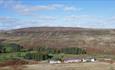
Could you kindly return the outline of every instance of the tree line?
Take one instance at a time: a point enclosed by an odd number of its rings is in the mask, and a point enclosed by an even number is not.
[[[35,50],[39,52],[49,53],[56,54],[60,53],[71,54],[86,54],[86,50],[82,48],[74,47],[70,47],[60,48],[56,48],[42,47],[36,47],[38,48],[33,48],[33,50]]]
[[[23,47],[18,44],[12,43],[1,43],[0,46],[0,53],[4,53],[17,52],[21,51],[23,48]]]
[[[43,60],[54,59],[59,60],[60,59],[61,60],[63,56],[61,55],[64,54],[77,54],[75,55],[82,54],[86,54],[86,50],[82,48],[72,47],[58,48],[52,48],[46,47],[42,46],[44,47],[29,48],[30,49],[22,48],[24,47],[18,44],[12,43],[1,43],[0,46],[0,53],[10,53],[8,54],[13,53],[15,53],[14,59],[16,57],[18,57],[31,60],[36,60],[40,61]],[[3,58],[3,60],[5,56],[3,57],[1,56],[0,58]],[[9,57],[10,59],[10,56]],[[12,59],[12,56],[11,57]]]

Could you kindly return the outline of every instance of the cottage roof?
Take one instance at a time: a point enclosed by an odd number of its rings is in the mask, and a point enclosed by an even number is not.
[[[67,59],[63,59],[66,60],[80,60],[82,58],[65,58]]]

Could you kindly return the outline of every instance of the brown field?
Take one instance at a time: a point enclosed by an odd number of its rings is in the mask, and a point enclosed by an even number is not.
[[[115,70],[115,64],[113,64],[102,62],[96,62],[92,63],[90,62],[88,63],[77,63],[63,64],[36,64],[32,65],[18,66],[6,67],[0,68],[0,70]]]

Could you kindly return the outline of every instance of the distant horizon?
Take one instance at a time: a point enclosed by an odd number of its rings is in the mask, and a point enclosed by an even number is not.
[[[105,0],[107,1],[101,0],[92,0],[94,1],[88,0],[70,0],[72,1],[66,0],[37,0],[33,1],[21,0],[0,0],[0,30],[6,30],[15,29],[31,27],[75,27],[86,28],[103,29],[115,29],[115,1],[113,0]]]
[[[53,26],[55,27],[49,26],[40,26],[36,27],[24,27],[20,28],[8,29],[0,29],[0,31],[6,31],[13,30],[22,29],[35,28],[74,28],[78,29],[76,28],[85,29],[91,29],[104,30],[108,30],[115,29],[115,28],[93,28],[81,27],[67,27],[59,26],[61,27],[57,26]]]

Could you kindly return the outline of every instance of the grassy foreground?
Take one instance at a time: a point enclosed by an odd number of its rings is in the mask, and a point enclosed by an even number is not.
[[[102,62],[95,62],[93,63],[77,63],[63,64],[38,64],[32,65],[18,66],[6,67],[0,68],[0,70],[115,70],[115,64],[113,64]]]

